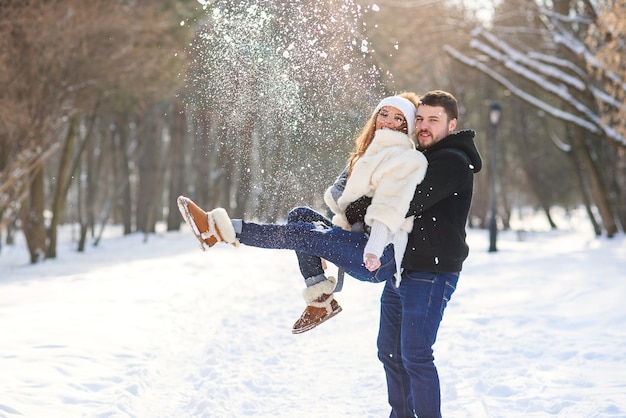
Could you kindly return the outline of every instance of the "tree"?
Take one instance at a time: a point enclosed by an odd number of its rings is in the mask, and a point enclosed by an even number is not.
[[[167,230],[170,231],[179,229],[181,220],[175,199],[184,189],[185,179],[184,175],[185,157],[185,141],[187,133],[187,114],[184,105],[180,99],[175,99],[172,104],[171,115],[172,120],[171,127],[171,135],[169,157],[167,162],[169,169],[168,203]]]
[[[595,57],[597,52],[592,45],[584,42],[588,34],[597,23],[599,14],[606,12],[597,9],[588,1],[581,2],[565,0],[551,1],[552,8],[529,0],[515,2],[521,14],[527,16],[529,22],[536,22],[541,25],[525,27],[506,25],[506,21],[499,22],[497,13],[494,22],[498,23],[491,31],[478,26],[473,33],[469,48],[474,51],[473,56],[449,45],[445,48],[451,56],[468,66],[477,70],[499,83],[511,93],[551,118],[567,125],[571,148],[583,168],[586,181],[590,188],[592,201],[601,216],[603,229],[607,236],[612,236],[618,231],[619,221],[616,200],[623,201],[624,195],[621,190],[614,199],[609,192],[608,185],[613,177],[616,169],[624,164],[623,159],[597,159],[604,155],[623,154],[626,143],[625,137],[603,120],[600,109],[604,106],[617,109],[624,104],[617,103],[607,91],[603,78],[588,69],[597,61]],[[622,88],[625,84],[623,77],[619,83]],[[526,42],[519,42],[520,34]],[[613,149],[613,153],[607,152],[607,148]]]
[[[172,82],[181,66],[174,65],[176,58],[172,47],[177,37],[170,34],[173,27],[178,28],[178,21],[173,21],[168,10],[150,2],[106,2],[86,3],[78,0],[20,1],[9,0],[0,3],[0,106],[3,110],[0,117],[0,178],[14,178],[3,186],[3,194],[0,198],[0,215],[10,218],[12,205],[24,203],[22,221],[31,254],[31,260],[36,261],[40,254],[54,255],[56,223],[61,221],[70,172],[67,167],[57,167],[56,173],[63,175],[52,184],[55,190],[51,207],[55,221],[46,237],[43,213],[48,201],[44,184],[45,170],[55,168],[43,166],[51,151],[59,148],[57,144],[65,137],[64,157],[58,160],[62,166],[80,160],[77,153],[85,144],[74,141],[76,122],[101,104],[103,113],[121,105],[137,106],[140,102],[158,100],[161,95],[172,92],[177,84]],[[24,162],[24,166],[16,166],[11,162]]]

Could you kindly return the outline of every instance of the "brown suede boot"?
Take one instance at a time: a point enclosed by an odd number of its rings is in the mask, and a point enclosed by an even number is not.
[[[333,293],[337,280],[333,277],[328,277],[328,279],[306,288],[303,292],[303,296],[308,305],[294,325],[292,331],[293,334],[299,334],[312,329],[339,313],[342,309],[335,299]]]
[[[188,198],[180,195],[177,200],[178,207],[185,221],[192,231],[200,243],[201,249],[205,250],[204,243],[210,247],[219,242],[228,243],[238,247],[239,243],[230,219],[226,211],[222,208],[217,208],[209,212],[205,211]]]

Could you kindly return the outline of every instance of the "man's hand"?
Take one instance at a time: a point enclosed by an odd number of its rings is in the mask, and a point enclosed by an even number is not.
[[[366,267],[369,271],[374,271],[378,269],[380,267],[381,263],[379,258],[375,255],[370,253],[366,253],[365,255],[364,253],[364,263]]]

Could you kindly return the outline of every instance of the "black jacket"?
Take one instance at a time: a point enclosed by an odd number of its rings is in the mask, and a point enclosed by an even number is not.
[[[476,133],[472,130],[463,130],[451,134],[423,151],[429,163],[425,178],[417,187],[407,215],[415,217],[413,229],[410,234],[402,265],[407,270],[438,272],[456,272],[461,271],[463,261],[467,258],[469,249],[466,243],[466,225],[473,193],[473,177],[482,167],[482,161],[473,139]],[[362,220],[370,199],[365,196],[349,206],[346,211],[347,220],[352,224]]]

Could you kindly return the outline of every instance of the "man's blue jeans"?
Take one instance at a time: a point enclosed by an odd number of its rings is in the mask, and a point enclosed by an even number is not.
[[[248,222],[243,222],[242,231],[238,236],[239,242],[249,246],[274,249],[287,249],[296,251],[301,272],[304,278],[313,277],[323,273],[321,258],[345,269],[346,273],[359,280],[376,283],[385,281],[393,276],[396,270],[392,245],[387,246],[381,257],[381,267],[373,273],[366,269],[363,262],[363,251],[369,237],[364,233],[347,231],[333,225],[329,219],[307,207],[298,207],[289,212],[287,224],[260,224]]]
[[[390,418],[402,418],[415,417],[424,418],[441,417],[440,408],[440,386],[432,350],[445,307],[456,287],[459,273],[441,273],[405,271],[399,287],[395,287],[392,280],[387,280],[381,299],[381,311],[378,341],[378,356],[384,367],[387,379],[389,402],[392,408]]]

